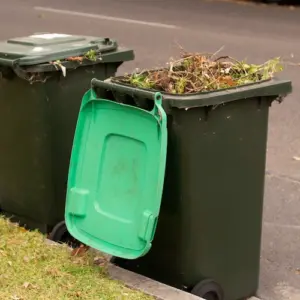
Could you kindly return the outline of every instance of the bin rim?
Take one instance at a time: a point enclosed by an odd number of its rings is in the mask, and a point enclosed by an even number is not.
[[[96,61],[89,60],[87,59],[80,62],[69,61],[63,60],[61,61],[61,65],[65,67],[68,70],[74,70],[80,67],[90,66],[99,64],[112,63],[120,63],[133,60],[135,56],[132,49],[118,47],[115,51],[107,52],[101,54],[101,59],[97,59]],[[34,73],[51,72],[60,71],[58,67],[53,64],[49,63],[40,63],[42,64],[26,66],[22,66],[24,71],[30,73]]]
[[[174,94],[152,89],[137,88],[125,83],[119,81],[125,76],[116,76],[108,79],[102,82],[95,79],[92,80],[92,86],[97,86],[102,87],[108,90],[126,94],[136,97],[141,97],[153,99],[153,94],[160,92],[163,96],[163,101],[168,101],[168,106],[176,108],[189,108],[219,105],[234,101],[258,97],[270,97],[274,100],[277,98],[281,99],[292,92],[292,84],[290,80],[283,80],[276,78],[231,88],[205,92],[186,94]]]

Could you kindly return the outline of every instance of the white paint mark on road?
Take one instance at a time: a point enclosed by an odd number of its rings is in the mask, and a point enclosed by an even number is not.
[[[139,20],[130,19],[115,17],[97,14],[95,14],[80,12],[65,10],[57,9],[46,7],[34,7],[35,10],[40,11],[53,13],[67,15],[71,16],[75,16],[91,18],[103,20],[120,22],[132,24],[143,25],[154,27],[164,28],[169,29],[179,29],[180,27],[173,25],[160,23],[143,21]]]
[[[300,225],[294,225],[284,224],[280,224],[269,222],[264,222],[264,224],[265,226],[274,227],[284,228],[287,229],[300,230]],[[300,300],[300,298],[298,299]]]

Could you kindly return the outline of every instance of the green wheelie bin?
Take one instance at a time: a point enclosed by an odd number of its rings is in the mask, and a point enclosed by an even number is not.
[[[140,192],[140,202],[126,200],[120,196],[115,199],[114,190],[122,191],[133,190],[136,174],[130,163],[125,169],[127,176],[132,178],[132,188],[115,184],[107,194],[108,186],[95,181],[94,185],[83,176],[95,168],[99,170],[99,166],[105,165],[106,177],[122,167],[114,168],[104,157],[100,165],[91,155],[86,160],[89,164],[89,170],[82,160],[78,164],[74,156],[74,166],[70,166],[69,178],[70,182],[66,213],[69,219],[68,224],[74,237],[115,256],[114,263],[120,266],[183,290],[190,292],[207,300],[241,300],[255,295],[258,287],[259,274],[266,152],[269,107],[274,100],[280,100],[291,91],[291,82],[274,79],[249,85],[220,91],[179,95],[162,92],[162,105],[167,117],[167,142],[160,145],[161,149],[167,150],[162,200],[158,219],[157,230],[151,224],[151,248],[148,252],[128,253],[122,250],[124,246],[127,250],[134,244],[129,242],[127,235],[121,235],[113,240],[110,232],[114,232],[115,223],[110,223],[104,218],[97,218],[91,212],[92,203],[99,203],[97,207],[106,207],[108,203],[115,201],[114,208],[117,212],[118,202],[122,204],[128,212],[127,217],[114,216],[114,220],[122,222],[127,226],[134,223],[131,218],[137,218],[138,204],[144,207],[143,201],[149,191],[146,180],[142,186],[146,193]],[[137,88],[124,84],[114,78],[105,81],[93,80],[92,89],[97,98],[124,104],[148,112],[152,111],[156,91]],[[86,135],[82,128],[79,133],[85,136],[86,146],[81,143],[76,144],[76,153],[90,149],[89,145],[97,145],[97,136]],[[130,121],[119,118],[105,124],[111,131],[117,125],[121,128]],[[125,157],[124,148],[120,147],[115,153],[119,157],[123,156],[129,161],[131,151]],[[90,111],[90,116],[87,124],[96,119],[96,111]],[[152,181],[150,185],[155,191],[162,183]],[[157,154],[157,161],[163,165],[165,157]],[[159,170],[157,163],[153,163],[152,168],[147,164],[149,170]],[[128,137],[137,129],[132,124],[132,131],[126,133]],[[87,108],[81,111],[81,117],[87,116]],[[136,234],[141,240],[145,237],[136,230]],[[140,229],[144,228],[145,222],[140,221]],[[146,172],[141,172],[140,176],[146,176]],[[74,169],[77,163],[77,176]],[[113,247],[117,242],[119,247]]]
[[[66,231],[64,224],[64,217],[67,177],[75,127],[82,97],[85,91],[89,88],[91,79],[95,77],[104,79],[114,75],[121,64],[134,58],[134,54],[132,50],[119,47],[116,41],[108,38],[94,37],[52,33],[38,33],[27,37],[13,38],[0,43],[0,134],[1,138],[0,159],[0,212],[10,217],[31,229],[36,228],[43,232],[50,232],[55,227],[51,235],[53,239],[59,240]]]

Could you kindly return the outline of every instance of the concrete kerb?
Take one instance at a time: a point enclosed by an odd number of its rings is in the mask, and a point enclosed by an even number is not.
[[[158,300],[206,300],[199,297],[180,290],[156,281],[141,275],[124,269],[114,265],[115,264],[108,263],[108,272],[111,278],[121,282],[130,288],[137,290],[154,297]],[[45,243],[52,245],[59,245],[57,243],[47,239]],[[260,300],[260,298],[252,297],[247,300]],[[110,256],[104,255],[107,259],[109,262]],[[93,250],[96,254],[100,252],[94,249]],[[100,255],[103,255],[101,252]]]

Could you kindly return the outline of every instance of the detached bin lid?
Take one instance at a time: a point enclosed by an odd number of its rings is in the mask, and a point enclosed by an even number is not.
[[[13,62],[17,60],[19,65],[23,66],[34,65],[57,60],[67,58],[71,56],[80,56],[85,54],[90,50],[95,50],[104,53],[110,51],[116,50],[118,46],[116,41],[106,38],[102,38],[53,33],[38,33],[27,37],[13,38],[3,42],[0,42],[0,65],[6,65],[13,64]]]
[[[67,227],[71,235],[85,244],[114,256],[130,259],[134,259],[144,255],[149,251],[155,232],[161,202],[165,171],[167,140],[166,115],[161,105],[161,93],[156,93],[155,98],[155,106],[153,111],[149,111],[103,99],[97,99],[91,89],[84,97],[79,115],[74,141],[69,173],[69,177],[66,204],[65,219]]]

